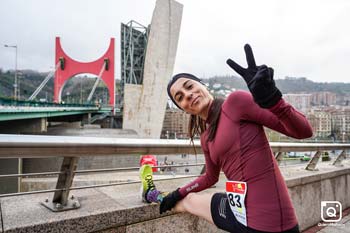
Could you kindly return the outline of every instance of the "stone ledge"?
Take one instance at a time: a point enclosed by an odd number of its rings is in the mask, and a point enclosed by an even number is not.
[[[156,232],[164,232],[162,227],[167,226],[176,232],[181,232],[180,229],[190,229],[192,233],[199,229],[205,229],[214,232],[221,232],[213,226],[195,217],[188,214],[179,214],[169,213],[166,215],[159,215],[158,204],[145,204],[141,202],[139,195],[139,184],[132,184],[128,185],[121,185],[110,187],[72,191],[71,193],[78,198],[81,204],[81,209],[57,213],[53,213],[39,203],[48,197],[52,198],[52,194],[36,194],[13,197],[1,198],[0,203],[3,219],[3,233],[24,232],[75,232],[79,233],[96,232],[110,233],[115,232],[139,232],[147,227],[149,233],[149,227]],[[339,183],[350,183],[350,179],[346,180],[350,175],[350,170],[347,166],[342,168],[334,168],[330,171],[324,172],[306,172],[304,177],[287,178],[287,182],[297,213],[299,219],[308,217],[307,210],[297,210],[303,207],[309,198],[314,205],[319,205],[313,197],[314,193],[319,192],[320,188],[335,180]],[[156,181],[155,183],[160,190],[172,190],[189,182],[192,178],[187,178],[178,180],[164,181]],[[204,192],[218,192],[224,190],[225,178],[222,174],[219,182],[213,187]],[[335,194],[325,190],[323,196],[347,195],[345,189],[343,193]],[[301,220],[301,230],[312,223]],[[181,221],[181,227],[175,228],[173,224],[179,225],[179,221]],[[319,216],[318,210],[315,209],[315,215]],[[300,198],[306,199],[299,204]],[[307,193],[301,191],[308,190]],[[312,219],[313,222],[318,219]],[[306,195],[311,197],[303,197]]]
[[[328,171],[318,171],[317,173],[313,173],[313,171],[310,171],[311,174],[307,176],[303,176],[291,178],[286,178],[286,183],[288,187],[289,188],[300,185],[302,185],[315,182],[320,181],[327,179],[331,179],[331,178],[343,175],[348,174],[350,173],[350,168],[334,168],[337,169],[330,172]]]
[[[115,203],[115,201],[95,190],[86,190],[78,193],[74,192],[74,194],[80,197],[81,208],[77,210],[55,213],[51,212],[39,203],[48,196],[44,194],[4,198],[1,200],[4,225],[4,232],[46,232],[48,228],[52,232],[90,232],[100,230],[107,225],[122,225],[126,223],[125,217],[126,213],[125,205]]]
[[[133,233],[146,232],[159,233],[170,232],[168,233],[184,232],[188,233],[189,232],[203,232],[204,228],[206,233],[222,233],[227,232],[218,229],[213,225],[208,222],[193,215],[187,213],[185,214],[176,214],[151,220],[146,222],[142,222],[138,223],[110,229],[99,232],[100,233],[126,233],[124,232]]]
[[[1,203],[0,201],[0,203],[0,233],[4,232],[3,231],[3,227],[2,218]]]
[[[124,185],[95,189],[80,190],[71,192],[74,196],[78,198],[81,205],[80,209],[56,213],[52,212],[39,203],[43,201],[50,196],[49,201],[53,194],[36,194],[21,196],[1,198],[0,203],[2,207],[3,220],[4,224],[4,232],[8,233],[21,232],[47,232],[50,228],[49,232],[82,233],[91,232],[96,232],[113,227],[123,226],[159,218],[163,216],[171,215],[174,213],[159,215],[159,206],[156,204],[146,204],[141,202],[139,191],[139,184],[133,184],[129,185]],[[165,184],[169,181],[162,181],[157,183],[160,187],[165,185],[171,190],[190,181],[189,179],[173,180],[170,184]]]

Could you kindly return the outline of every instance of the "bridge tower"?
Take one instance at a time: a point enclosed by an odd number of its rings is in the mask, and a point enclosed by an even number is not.
[[[147,32],[147,41],[146,52],[137,54],[134,50],[134,55],[138,56],[138,60],[122,55],[122,79],[124,87],[123,99],[124,103],[123,116],[123,129],[132,129],[136,131],[141,138],[160,138],[163,123],[167,104],[167,92],[166,90],[167,84],[173,73],[178,42],[181,24],[183,5],[173,0],[157,0],[153,14],[150,28]],[[142,33],[138,33],[134,36],[141,41],[145,38]],[[122,44],[122,50],[126,51],[125,44]],[[127,36],[122,30],[122,35]],[[127,28],[122,26],[123,31]],[[144,43],[139,41],[139,45]],[[139,61],[144,59],[144,62]]]
[[[54,88],[54,102],[61,103],[61,96],[64,84],[69,79],[73,77],[78,74],[85,73],[89,73],[97,75],[101,75],[101,79],[105,82],[109,92],[109,104],[114,107],[115,103],[115,90],[114,67],[115,62],[114,59],[114,38],[111,38],[109,47],[103,56],[96,60],[91,62],[80,62],[75,60],[71,58],[66,54],[62,48],[60,41],[60,37],[56,37],[56,49],[55,64],[61,63],[55,73]],[[103,66],[105,68],[102,70]]]

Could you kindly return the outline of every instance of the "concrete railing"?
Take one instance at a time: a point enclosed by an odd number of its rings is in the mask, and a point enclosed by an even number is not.
[[[129,139],[113,138],[62,136],[21,135],[0,134],[0,158],[37,157],[55,157],[65,155],[66,157],[71,156],[76,157],[87,156],[127,154],[172,154],[183,153],[194,154],[193,147],[188,140],[145,139]],[[350,144],[336,143],[290,143],[270,142],[273,152],[290,152],[319,151],[342,150],[350,150]],[[195,139],[194,143],[197,153],[202,153],[199,141]]]
[[[193,146],[186,140],[167,140],[145,139],[125,139],[82,137],[52,136],[14,135],[0,135],[0,158],[64,157],[60,171],[52,174],[59,175],[55,190],[51,190],[37,191],[37,193],[44,192],[54,192],[54,196],[52,200],[47,199],[42,201],[42,205],[55,212],[72,209],[77,209],[85,204],[78,201],[76,197],[69,196],[70,190],[92,188],[117,185],[121,184],[94,185],[79,187],[72,187],[72,183],[74,178],[74,174],[79,173],[76,169],[79,157],[85,156],[138,154],[183,154],[181,153],[194,154]],[[348,168],[334,171],[325,170],[322,174],[322,167],[318,173],[311,173],[303,177],[286,179],[292,198],[297,210],[298,218],[303,218],[300,222],[303,229],[316,223],[317,217],[311,218],[308,214],[309,210],[305,210],[305,203],[301,204],[300,198],[306,200],[315,196],[309,194],[320,190],[312,190],[315,184],[319,182],[318,186],[323,188],[327,193],[331,193],[327,185],[331,179],[339,180],[337,178],[344,180],[338,182],[344,192],[343,194],[332,194],[334,198],[339,196],[339,200],[344,200],[344,207],[350,206],[349,200],[344,197],[349,191],[349,176],[350,172]],[[282,159],[281,152],[297,151],[301,152],[308,151],[316,152],[306,167],[307,170],[316,171],[316,166],[322,151],[330,151],[332,150],[341,151],[333,163],[334,167],[341,166],[341,162],[346,156],[346,151],[350,149],[350,144],[331,144],[309,143],[270,143],[273,152],[275,152],[277,161]],[[197,153],[202,153],[200,146],[199,141],[194,142]],[[1,197],[17,196],[21,194],[10,194],[0,195]],[[9,176],[26,176],[30,174],[10,174]],[[327,196],[318,195],[320,200],[324,200]],[[139,182],[128,182],[129,185]],[[105,172],[114,170],[112,169],[106,169]],[[302,191],[305,188],[306,192]]]

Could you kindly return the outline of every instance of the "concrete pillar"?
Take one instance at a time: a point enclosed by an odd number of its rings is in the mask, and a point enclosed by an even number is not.
[[[81,126],[84,126],[86,124],[90,124],[91,114],[92,113],[86,113],[88,114],[84,114],[83,117],[83,118],[81,122]]]
[[[17,120],[0,122],[0,131],[1,133],[10,134],[27,134],[40,133],[47,132],[47,118],[34,118],[36,119],[31,119]]]
[[[143,138],[160,138],[162,126],[165,114],[167,99],[167,95],[166,86],[173,73],[181,22],[183,5],[173,0],[157,0],[152,19],[148,41],[144,67],[143,85],[138,85],[126,84],[125,89],[124,102],[123,129],[133,129]]]
[[[0,175],[16,174],[18,173],[19,163],[19,159],[1,159],[0,162]],[[0,181],[0,194],[10,193],[14,193],[18,191],[19,182],[19,179],[15,177],[11,178],[1,178]]]

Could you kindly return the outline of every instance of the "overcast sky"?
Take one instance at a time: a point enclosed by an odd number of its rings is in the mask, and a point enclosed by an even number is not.
[[[252,46],[258,64],[265,63],[275,68],[275,78],[282,78],[286,76],[305,77],[317,82],[350,82],[349,72],[350,62],[350,1],[346,0],[256,0],[252,1],[244,0],[177,0],[184,5],[182,23],[174,72],[189,72],[207,78],[216,75],[227,75],[236,74],[224,63],[229,56],[245,66],[244,44],[249,42]],[[54,66],[55,37],[60,35],[62,45],[67,54],[77,60],[88,62],[99,58],[107,49],[110,37],[116,38],[116,77],[120,79],[120,23],[134,20],[146,26],[150,23],[155,4],[155,0],[16,0],[1,0],[0,9],[0,68],[13,70],[15,61],[14,49],[4,48],[3,44],[18,45],[18,68],[48,71]]]

